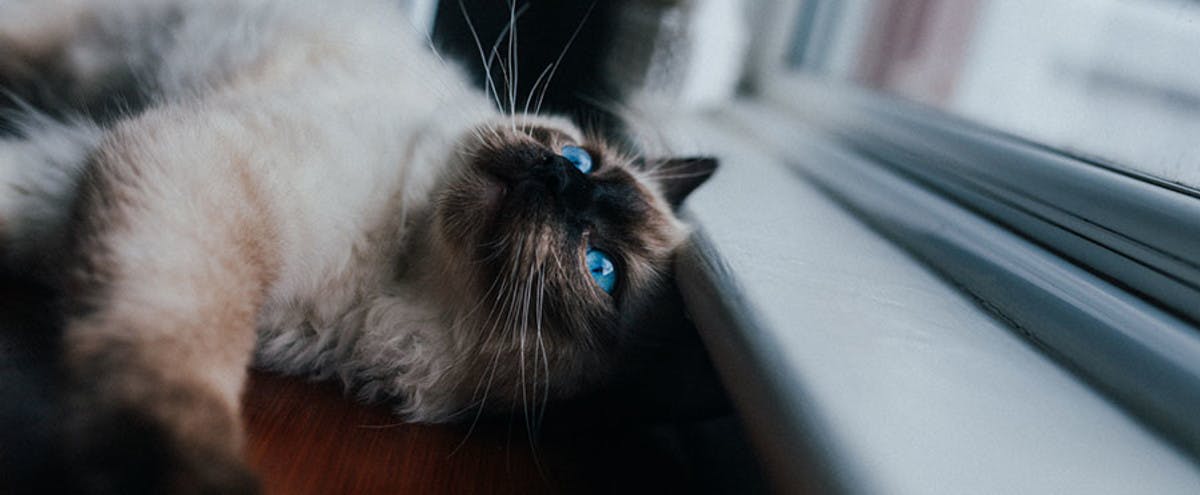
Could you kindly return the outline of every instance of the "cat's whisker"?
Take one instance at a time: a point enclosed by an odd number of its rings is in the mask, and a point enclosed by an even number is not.
[[[495,142],[503,140],[494,126],[484,124],[471,127],[473,131],[479,137],[479,141],[481,148],[486,148],[493,147]],[[488,120],[493,115],[486,113],[480,113],[476,120]]]
[[[470,127],[471,132],[479,138],[479,143],[481,147],[487,147],[489,135],[495,135],[495,130],[486,125],[476,125]],[[481,120],[486,118],[486,113],[478,113],[478,117],[473,120]]]
[[[519,264],[524,248],[524,244],[518,244],[516,254],[512,261],[512,267],[510,270],[509,275],[505,280],[505,288],[509,280],[515,280]],[[508,328],[512,326],[515,312],[515,301],[517,298],[513,295],[517,293],[514,291],[510,298],[511,300],[509,309],[506,313],[505,324],[500,333],[502,337],[506,332]],[[489,333],[482,343],[481,348],[486,348],[492,337],[493,333]],[[498,294],[498,300],[501,294]]]
[[[472,130],[479,139],[480,148],[485,149],[493,146],[492,139],[499,138],[497,131],[489,125],[479,125],[472,127]],[[479,158],[480,150],[468,149],[460,149],[455,150],[459,153],[468,158]]]
[[[511,77],[507,66],[507,62],[502,60],[499,67],[503,81],[505,85],[505,92],[510,91],[511,83]],[[511,114],[511,109],[505,105],[508,99],[506,96],[498,103],[500,112]],[[500,39],[497,39],[497,43],[494,47],[493,53],[494,55],[498,53]]]
[[[504,281],[501,277],[496,277],[492,282],[481,298],[479,302],[474,305],[470,310],[460,317],[460,320],[466,320],[485,303],[493,292],[498,287],[496,286]]]
[[[498,368],[500,358],[503,353],[503,345],[494,351],[489,366],[487,383],[484,389],[483,397],[479,404],[475,418],[472,423],[472,431],[485,409],[486,401],[494,380],[494,377]],[[517,320],[518,291],[506,292],[508,304],[504,314],[504,324],[501,328],[500,334],[508,332],[514,325]],[[493,324],[488,339],[493,335],[501,318],[497,318]],[[485,340],[485,344],[479,346],[478,352],[484,352],[488,347]]]
[[[463,446],[467,443],[478,424],[485,410],[487,397],[493,383],[497,368],[499,353],[496,357],[492,360],[487,373],[487,379],[484,388],[483,396],[477,404],[473,403],[469,403],[463,407],[464,411],[474,407],[476,412],[463,438],[460,442],[448,455],[448,457],[452,456]],[[482,375],[480,379],[480,385],[483,381]],[[476,391],[478,390],[479,384],[477,384]]]
[[[489,56],[484,69],[487,74],[492,86],[492,95],[494,99],[496,111],[503,115],[506,111],[506,104],[507,98],[501,94],[507,92],[507,88],[509,84],[509,77],[506,68],[503,63],[496,64],[500,71],[500,77],[498,82],[493,71],[494,63],[499,60],[498,51],[498,46],[503,37],[503,31],[497,38],[491,49]],[[503,142],[504,138],[501,132],[502,127],[494,125],[487,125],[487,127],[497,142]],[[504,88],[499,87],[501,83],[504,84]]]
[[[506,111],[504,103],[507,99],[507,94],[509,82],[508,71],[505,64],[502,60],[499,68],[505,84],[506,97],[502,99],[499,95],[500,91],[498,85],[494,83],[492,68],[495,61],[501,58],[499,52],[499,46],[505,39],[511,27],[511,24],[504,26],[494,40],[489,51],[484,65],[484,69],[488,76],[489,80],[493,81],[493,94],[495,95],[497,110],[503,113]],[[517,13],[518,18],[524,11],[523,10]]]
[[[490,131],[492,139],[496,140],[490,143],[491,146],[497,146],[504,140],[499,130],[494,126],[488,125],[486,130]]]
[[[512,76],[510,83],[508,94],[509,100],[509,113],[513,131],[516,132],[516,123],[515,100],[519,79],[517,71],[518,69],[516,62],[516,51],[517,29],[515,11],[515,1],[511,0],[507,0],[510,8],[510,12],[508,50],[508,63],[510,68],[509,72]]]
[[[503,281],[499,292],[494,303],[492,313],[494,314],[497,309],[501,308],[501,300],[503,297],[508,307],[500,314],[495,315],[493,322],[487,334],[477,350],[478,354],[484,352],[488,347],[493,337],[499,329],[499,334],[503,335],[511,325],[513,319],[512,315],[514,311],[516,298],[514,293],[507,292],[509,279]],[[500,353],[496,352],[493,361],[497,360]],[[490,313],[489,318],[494,318]]]
[[[473,264],[485,264],[494,261],[504,255],[503,247],[508,243],[509,235],[506,235],[499,240],[486,242],[480,245],[481,249],[490,251],[490,254],[478,260],[473,260]]]
[[[476,413],[467,434],[468,439],[485,408],[486,402],[494,377],[500,355],[498,351],[493,357],[486,373],[488,382],[484,386],[482,374],[473,392],[471,401],[462,408],[467,411],[472,407],[476,407]],[[485,320],[491,320],[492,323],[483,342],[478,348],[477,353],[483,353],[487,348],[487,344],[495,333],[500,324],[501,319],[496,312],[500,309],[502,300],[507,294],[509,303],[509,310],[504,312],[511,314],[512,302],[515,298],[505,290],[508,284],[508,279],[497,278],[501,281],[500,288]],[[479,394],[479,389],[482,385],[484,387],[483,396],[477,403],[475,399]]]
[[[515,24],[515,21],[505,26],[497,36],[493,43],[484,67],[490,78],[492,73],[492,65],[495,60],[499,58],[499,45],[505,40],[507,35]],[[493,91],[496,95],[497,109],[504,113],[505,108],[498,94],[499,90],[493,82]],[[526,4],[514,12],[512,17],[519,20],[528,9],[530,5]],[[509,83],[508,70],[505,64],[501,63],[500,68],[506,84],[506,90],[509,90]]]
[[[519,329],[524,325],[523,321],[525,317],[523,309],[526,305],[522,296],[523,291],[515,285],[508,295],[509,302],[500,336],[509,335],[513,338],[523,334]],[[497,367],[501,355],[505,353],[506,343],[502,340],[493,351],[492,368]],[[522,258],[518,255],[513,261],[510,273],[510,280],[516,280],[516,275],[520,267]],[[520,243],[518,253],[522,253],[525,245]],[[486,343],[480,349],[488,349]],[[488,341],[493,337],[489,334]],[[524,370],[522,365],[521,371],[523,375]],[[522,383],[523,379],[516,384]]]
[[[475,396],[473,393],[472,401],[468,402],[459,412],[463,412],[468,411],[473,408],[475,413],[464,437],[456,447],[447,456],[453,456],[461,447],[467,443],[478,424],[486,408],[486,404],[489,392],[493,383],[498,366],[498,360],[499,354],[496,354],[496,358],[492,360],[486,372],[481,376],[479,381],[476,386],[475,393],[477,393],[480,386],[484,388],[482,398],[477,402],[473,401]],[[484,376],[486,376],[486,386],[484,383]]]
[[[551,80],[548,78],[543,86],[538,98],[534,111],[535,114],[540,114],[544,100],[549,88]],[[551,65],[551,77],[552,79],[553,72],[557,70],[558,60]]]
[[[470,129],[471,134],[475,137],[480,146],[485,146],[487,141],[486,142],[486,137],[481,129],[477,126]],[[458,152],[461,154],[464,152],[460,151]]]
[[[535,422],[536,428],[540,431],[541,426],[549,399],[549,393],[551,384],[550,379],[549,360],[545,345],[542,336],[542,324],[544,312],[545,280],[544,267],[539,267],[538,288],[538,293],[536,309],[537,315],[537,342],[540,352],[543,365],[543,372],[545,384],[543,390],[541,406]]]
[[[503,108],[493,79],[490,70],[490,64],[487,57],[484,52],[478,33],[468,13],[463,0],[458,0],[459,7],[471,33],[478,49],[481,61],[485,70],[485,94],[490,86],[491,94],[499,108]]]
[[[471,401],[462,408],[468,411],[471,407],[475,407],[475,414],[464,438],[451,452],[451,456],[466,444],[482,416],[485,409],[487,399],[496,374],[501,353],[495,352],[486,372],[486,385],[482,374],[473,392]],[[502,281],[501,288],[489,313],[488,319],[492,319],[500,305],[501,296],[505,295],[504,289],[507,285],[507,279]],[[500,320],[496,318],[491,326],[485,343],[495,331]],[[481,386],[483,387],[483,395],[476,404],[474,400]],[[486,345],[480,345],[480,351],[486,348]]]
[[[532,284],[532,271],[525,284],[525,290],[523,291],[522,316],[520,325],[519,344],[519,363],[520,373],[519,384],[521,391],[522,404],[526,426],[528,430],[529,424],[529,410],[527,390],[526,367],[526,336],[528,327],[529,307]]]
[[[437,62],[447,72],[457,70],[449,64],[438,50],[429,33],[421,29],[417,29],[410,19],[410,25],[413,25],[414,31],[421,32],[427,46]],[[474,120],[474,117],[484,115],[477,111],[473,115],[466,107],[456,106],[451,106],[458,110],[463,117],[469,120]],[[431,83],[426,86],[438,92],[443,98],[449,100],[450,92],[440,84]],[[463,89],[467,89],[457,80],[439,81],[440,82],[447,82],[452,85],[456,85]],[[472,131],[479,135],[478,128],[472,128]],[[485,81],[485,94],[489,83]],[[479,49],[482,56],[482,47],[480,44]],[[427,81],[421,77],[420,81]],[[482,142],[482,136],[480,138]]]
[[[523,245],[518,245],[517,255],[514,259],[513,266],[509,277],[501,279],[500,291],[496,293],[488,318],[493,321],[484,339],[477,349],[476,353],[483,353],[488,349],[489,343],[496,334],[498,329],[501,335],[507,332],[516,321],[518,296],[516,291],[507,291],[509,280],[512,280],[519,265],[520,255],[523,249]],[[489,367],[487,382],[484,386],[483,396],[478,403],[476,414],[468,431],[468,436],[484,411],[487,399],[502,352],[496,351],[493,355]],[[497,316],[496,311],[502,307],[502,300],[506,302],[507,309]],[[482,381],[482,376],[472,396],[472,403],[478,394],[478,389]],[[464,407],[470,408],[470,404]]]
[[[580,21],[578,25],[554,63],[550,74],[539,98],[537,107],[535,113],[540,112],[542,105],[550,84],[560,64],[584,26],[587,21],[590,17],[595,7],[598,0],[593,0],[585,14]]]
[[[523,114],[528,115],[533,96],[537,93],[537,88],[553,67],[553,64],[548,64],[546,67],[535,81],[530,90],[527,96],[524,107]],[[537,114],[536,109],[534,114]]]
[[[533,382],[527,379],[526,362],[527,358],[526,343],[529,326],[529,317],[532,301],[532,292],[535,272],[539,263],[536,257],[531,264],[524,295],[524,304],[520,340],[520,383],[523,411],[527,437],[530,447],[534,454],[535,463],[541,471],[540,464],[537,457],[536,450],[537,445],[534,435],[534,407],[537,403],[531,403],[531,399],[535,400],[536,387]],[[536,380],[536,367],[533,374]],[[529,390],[532,385],[534,387],[532,391]]]

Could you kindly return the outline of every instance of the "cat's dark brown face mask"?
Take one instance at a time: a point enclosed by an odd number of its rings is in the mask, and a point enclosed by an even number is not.
[[[463,374],[458,385],[464,403],[478,405],[486,394],[485,408],[509,411],[514,404],[530,405],[573,395],[613,374],[623,347],[648,329],[629,328],[640,312],[649,309],[669,273],[673,255],[688,233],[673,213],[685,196],[711,176],[717,164],[711,159],[680,159],[645,162],[620,154],[598,139],[588,139],[564,121],[545,119],[515,129],[504,124],[488,127],[464,140],[462,155],[436,198],[433,231],[444,251],[435,255],[462,260],[445,271],[467,307],[476,307],[455,329]]]

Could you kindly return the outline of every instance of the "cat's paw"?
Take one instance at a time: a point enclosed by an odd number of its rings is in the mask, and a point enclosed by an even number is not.
[[[191,445],[180,441],[159,423],[136,411],[126,410],[91,417],[84,422],[86,429],[76,429],[68,443],[75,474],[74,484],[77,492],[89,494],[169,494],[178,495],[257,494],[261,492],[257,478],[236,454],[204,444]]]

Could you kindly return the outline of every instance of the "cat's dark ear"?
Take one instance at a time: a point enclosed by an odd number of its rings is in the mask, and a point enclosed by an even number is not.
[[[689,194],[709,179],[718,167],[718,160],[713,157],[687,157],[685,158],[672,158],[660,160],[652,164],[652,175],[658,178],[660,189],[664,196],[674,209],[678,209]]]

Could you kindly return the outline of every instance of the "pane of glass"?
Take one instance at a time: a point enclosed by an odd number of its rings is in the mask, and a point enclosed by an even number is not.
[[[924,103],[1030,139],[1178,183],[1200,188],[1200,1],[1175,0],[803,0],[789,62],[795,69],[871,87]]]

